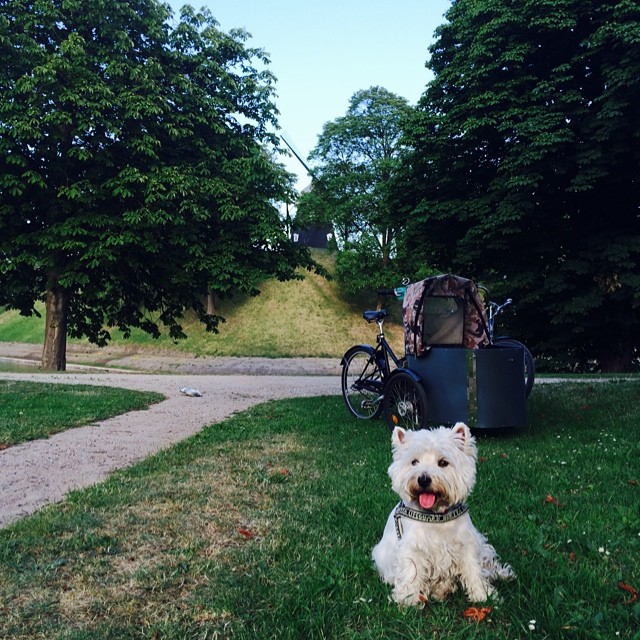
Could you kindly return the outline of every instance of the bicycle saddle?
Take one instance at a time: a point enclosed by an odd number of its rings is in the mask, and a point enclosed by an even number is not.
[[[363,312],[363,317],[368,323],[377,322],[385,319],[389,315],[386,309],[382,309],[380,310],[369,310]]]

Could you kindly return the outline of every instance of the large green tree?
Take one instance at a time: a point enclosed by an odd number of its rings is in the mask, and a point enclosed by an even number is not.
[[[171,19],[169,7],[155,0],[0,0],[0,304],[31,315],[38,300],[46,301],[46,332],[42,363],[44,368],[65,369],[66,333],[104,345],[113,326],[127,333],[136,326],[156,336],[163,325],[174,338],[183,336],[180,322],[185,309],[193,309],[210,330],[215,330],[221,318],[207,314],[202,302],[210,290],[224,297],[237,292],[256,293],[259,280],[268,276],[295,278],[297,266],[314,266],[307,252],[290,244],[274,203],[288,198],[292,179],[272,157],[277,112],[273,102],[274,81],[264,52],[245,46],[247,34],[242,31],[221,32],[211,14],[184,7],[178,19]]]
[[[312,190],[302,196],[298,204],[297,222],[330,223],[333,227],[339,247],[348,251],[346,270],[352,282],[360,284],[356,288],[380,285],[370,279],[379,277],[380,269],[389,267],[399,230],[393,210],[390,187],[401,165],[403,125],[412,110],[406,100],[381,87],[373,87],[355,93],[351,98],[345,115],[325,124],[310,158],[314,163]],[[358,254],[354,260],[348,260],[354,253]]]
[[[411,175],[405,196],[414,202],[407,235],[410,254],[430,256],[442,269],[456,269],[472,277],[500,282],[520,303],[513,327],[537,352],[581,362],[596,358],[605,370],[628,369],[640,346],[640,4],[635,0],[454,0],[432,48],[429,66],[436,76],[424,93],[410,131],[410,141],[415,150],[410,161]]]

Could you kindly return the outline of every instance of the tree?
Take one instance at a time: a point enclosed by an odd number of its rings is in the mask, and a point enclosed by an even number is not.
[[[407,192],[413,207],[406,234],[408,253],[429,252],[443,269],[460,270],[469,276],[501,283],[520,304],[513,325],[538,353],[582,362],[596,358],[604,370],[628,369],[640,346],[640,220],[638,213],[640,198],[640,6],[633,0],[515,0],[508,3],[496,0],[455,0],[431,48],[430,67],[436,76],[423,95],[409,130],[409,141],[414,150],[407,164],[411,175]]]
[[[109,327],[117,327],[127,335],[137,326],[157,337],[163,324],[174,339],[184,336],[180,323],[185,309],[193,309],[209,330],[216,330],[221,317],[207,315],[203,301],[209,289],[223,298],[238,292],[257,293],[258,282],[265,277],[294,278],[298,266],[314,267],[308,252],[290,243],[273,202],[288,197],[293,179],[272,157],[277,113],[273,101],[273,80],[264,51],[245,47],[247,35],[244,31],[221,32],[211,14],[184,7],[173,27],[169,27],[170,9],[155,0],[0,0],[0,261],[0,304],[30,316],[38,299],[46,301],[46,330],[42,367],[64,370],[67,333],[103,345],[110,339]]]
[[[404,120],[412,111],[406,100],[380,87],[355,92],[350,101],[346,115],[325,124],[310,158],[316,162],[311,192],[301,195],[296,222],[331,223],[340,247],[345,250],[360,252],[359,264],[375,263],[373,274],[378,275],[380,268],[389,268],[398,232],[391,207],[390,184],[399,168],[403,149],[401,141]],[[348,269],[354,281],[361,283],[364,272],[357,274]],[[367,270],[370,279],[373,271]]]

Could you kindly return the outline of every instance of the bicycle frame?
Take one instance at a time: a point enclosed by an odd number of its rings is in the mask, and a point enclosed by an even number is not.
[[[391,346],[386,339],[384,332],[384,317],[375,321],[378,327],[378,332],[376,338],[376,346],[371,353],[370,359],[372,366],[371,372],[366,368],[359,379],[352,386],[358,390],[365,390],[374,392],[379,395],[370,402],[377,404],[382,401],[384,387],[391,368],[390,363],[392,362],[397,367],[401,367],[401,358],[397,357]],[[379,381],[372,378],[378,369],[381,375],[381,380]]]
[[[513,300],[509,297],[503,304],[499,304],[495,302],[491,301],[487,304],[488,314],[487,312],[488,324],[489,341],[493,343],[494,337],[494,332],[495,318],[502,312],[504,308],[512,304]]]
[[[376,321],[378,328],[378,333],[376,337],[377,346],[376,351],[382,350],[384,357],[384,369],[387,374],[390,368],[389,356],[397,368],[399,366],[401,359],[396,356],[392,348],[387,341],[383,330],[384,319]]]

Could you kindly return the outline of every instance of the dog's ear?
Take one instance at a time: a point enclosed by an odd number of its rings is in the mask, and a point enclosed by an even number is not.
[[[467,445],[472,442],[472,438],[471,433],[469,428],[466,424],[462,422],[458,422],[453,426],[452,431],[452,435],[457,445],[460,449],[464,450]]]
[[[407,433],[403,428],[399,427],[395,427],[392,433],[392,445],[394,449],[402,445],[406,439]]]

